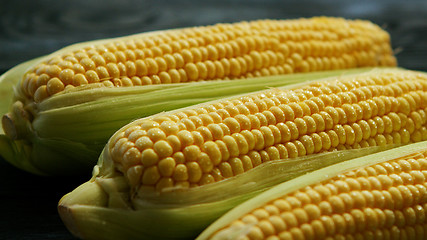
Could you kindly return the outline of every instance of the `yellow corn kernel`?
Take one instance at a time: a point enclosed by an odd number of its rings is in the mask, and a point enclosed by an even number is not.
[[[226,224],[212,234],[206,239],[228,239],[229,235],[236,239],[373,239],[377,237],[381,239],[426,239],[425,225],[425,212],[427,208],[426,191],[427,152],[422,152],[346,172],[318,183],[310,185],[268,201]]]
[[[123,154],[130,148],[140,150],[143,173],[153,166],[159,166],[159,171],[152,171],[155,175],[148,181],[132,186],[133,189],[152,187],[161,190],[158,180],[162,177],[171,177],[171,183],[175,186],[191,178],[191,183],[202,185],[213,181],[205,181],[201,174],[210,174],[217,181],[240,174],[268,161],[291,158],[329,151],[375,146],[382,146],[395,143],[402,144],[426,140],[427,108],[425,104],[427,95],[426,88],[427,76],[416,72],[406,71],[393,74],[386,71],[348,77],[339,77],[335,79],[310,83],[291,90],[287,89],[273,89],[232,99],[202,104],[197,107],[163,114],[139,120],[121,130],[127,134],[116,133],[109,148],[117,168],[125,174],[129,165],[124,163]],[[378,92],[378,94],[363,93],[362,100],[338,104],[315,97],[317,91],[323,89],[331,99],[340,94],[345,94],[362,88],[369,89],[369,93]],[[381,111],[369,111],[369,118],[356,117],[356,115],[364,116],[365,107],[360,107],[361,113],[354,113],[362,103],[371,108],[392,104]],[[401,104],[406,105],[408,96],[414,96],[421,101],[414,101],[410,110],[400,108]],[[200,170],[182,172],[193,162],[197,163]],[[390,95],[379,89],[391,87],[401,89]],[[218,114],[217,124],[206,120],[206,116]],[[245,108],[247,101],[256,104],[250,111]],[[413,85],[413,89],[398,87],[403,84]],[[301,91],[306,95],[295,98]],[[169,163],[160,165],[165,159]],[[308,107],[307,101],[314,106]]]
[[[316,17],[318,18],[287,20],[269,20],[234,23],[159,32],[154,34],[144,34],[113,40],[106,43],[99,43],[56,55],[35,66],[24,75],[21,87],[22,92],[29,98],[39,102],[58,92],[63,91],[68,85],[77,86],[102,82],[104,86],[128,86],[219,79],[233,79],[300,72],[328,70],[372,66],[396,66],[396,61],[391,52],[389,35],[379,27],[366,21],[336,18]]]

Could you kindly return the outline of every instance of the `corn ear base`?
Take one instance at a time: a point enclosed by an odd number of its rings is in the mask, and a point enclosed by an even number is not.
[[[33,148],[39,148],[38,146],[31,147],[39,144],[30,142],[34,140],[29,137],[27,139],[17,141],[13,140],[5,134],[3,125],[5,120],[0,121],[0,158],[5,160],[17,168],[39,175],[56,175],[57,167],[61,168],[57,162],[58,158],[52,160],[57,153],[49,154],[42,154],[41,158],[34,155],[41,155]],[[12,111],[14,102],[24,99],[18,97],[16,86],[22,80],[25,73],[34,66],[50,58],[55,55],[64,53],[97,44],[107,43],[114,40],[131,38],[137,36],[147,36],[162,32],[160,31],[142,33],[121,37],[88,41],[72,44],[47,55],[35,58],[19,64],[6,72],[0,76],[0,116],[4,116],[10,111]],[[88,169],[88,166],[93,167],[93,160],[87,163],[83,160],[81,160],[84,164],[80,165],[73,163],[64,166],[64,169],[71,167],[71,170],[60,171],[59,174],[64,174],[65,172],[80,173]],[[58,139],[53,140],[39,139],[35,142],[44,142],[40,148],[47,146],[49,141],[57,142]],[[82,156],[94,150],[85,151],[86,146],[81,146],[74,150],[83,150]],[[96,159],[100,152],[96,152],[95,154],[91,153],[90,159]],[[53,171],[45,170],[43,166],[50,168],[53,166]],[[51,151],[50,147],[44,151]],[[74,151],[73,147],[71,147],[70,151]],[[55,165],[50,165],[53,161]],[[74,146],[80,144],[76,143]],[[76,161],[81,162],[78,159]]]
[[[354,74],[371,71],[373,68],[358,68],[334,71],[329,71],[265,77],[237,80],[227,80],[172,84],[167,84],[121,88],[102,88],[83,86],[57,94],[40,103],[36,103],[32,110],[26,109],[19,99],[10,106],[8,118],[3,118],[2,125],[3,129],[10,128],[10,132],[17,131],[22,140],[14,140],[4,134],[0,140],[0,144],[4,146],[13,145],[18,147],[5,149],[0,154],[5,160],[22,169],[33,173],[47,175],[61,175],[80,174],[91,169],[105,144],[111,135],[122,126],[135,119],[200,103],[261,90],[272,87],[277,87],[295,84],[335,76]],[[15,83],[19,77],[29,65],[25,64],[20,67],[13,69],[1,77],[6,82]],[[0,88],[12,90],[12,86],[4,84]],[[9,111],[2,109],[3,113]]]
[[[23,74],[28,68],[32,66],[36,63],[40,61],[39,59],[34,59],[18,65],[7,71],[7,72],[0,76],[0,114],[2,116],[8,112],[11,105],[14,100],[14,91],[15,91],[14,87],[21,79]],[[0,128],[0,134],[4,134],[3,128]]]
[[[266,203],[304,187],[327,180],[345,172],[400,158],[416,154],[427,149],[427,141],[414,143],[399,147],[393,148],[389,150],[371,154],[328,166],[277,185],[237,206],[219,218],[207,228],[196,238],[197,240],[214,239],[214,240],[235,239],[245,233],[248,230],[244,228],[236,229],[227,229],[230,231],[217,232],[231,222],[259,207]]]
[[[66,195],[59,201],[58,210],[62,220],[67,227],[75,236],[85,239],[189,239],[194,238],[213,222],[234,207],[269,189],[275,185],[324,167],[329,166],[358,157],[367,155],[394,147],[393,145],[378,147],[372,147],[355,150],[345,150],[325,153],[290,159],[268,162],[256,168],[244,173],[222,181],[194,188],[163,192],[151,195],[146,195],[144,199],[132,199],[129,195],[129,185],[122,175],[114,171],[114,164],[107,154],[102,154],[97,165],[94,169],[92,179]],[[168,226],[166,231],[164,226]]]

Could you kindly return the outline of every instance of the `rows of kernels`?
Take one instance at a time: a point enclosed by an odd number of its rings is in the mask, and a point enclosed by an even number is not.
[[[34,67],[34,69],[25,75],[22,84],[22,92],[38,101],[63,90],[68,86],[76,86],[99,82],[103,82],[105,86],[127,86],[194,81],[214,79],[229,79],[282,74],[296,72],[301,72],[369,66],[395,66],[395,60],[391,52],[389,35],[378,27],[366,22],[348,21],[341,19],[331,19],[327,22],[335,27],[326,26],[319,18],[308,19],[273,21],[269,20],[231,24],[221,24],[213,26],[163,32],[149,36],[129,38],[109,43],[92,46],[54,57]]]
[[[306,187],[271,201],[256,209],[251,211],[217,232],[218,237],[222,234],[229,235],[234,231],[241,234],[235,239],[346,239],[351,236],[358,239],[370,239],[374,236],[384,239],[390,239],[391,234],[397,239],[424,239],[427,233],[425,233],[427,204],[427,151],[416,155],[374,165],[345,173],[321,183]]]
[[[427,119],[425,103],[426,89],[422,83],[427,80],[425,76],[407,72],[398,79],[388,73],[373,75],[368,80],[364,77],[337,80],[332,82],[315,83],[299,89],[282,91],[275,89],[233,100],[221,101],[196,109],[182,111],[169,115],[142,120],[137,127],[133,127],[117,135],[110,143],[113,159],[121,171],[126,172],[131,166],[142,165],[141,180],[137,186],[156,186],[159,190],[165,187],[165,182],[171,187],[184,181],[193,186],[215,182],[247,171],[267,161],[302,156],[319,152],[413,142],[427,139],[426,128]],[[131,157],[136,148],[141,152],[133,157],[121,158],[127,151]],[[387,90],[392,88],[397,90],[392,92]],[[409,110],[400,106],[409,106]],[[412,87],[398,87],[407,85]]]

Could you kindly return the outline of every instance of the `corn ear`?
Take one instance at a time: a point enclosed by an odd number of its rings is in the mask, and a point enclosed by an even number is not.
[[[112,159],[118,171],[122,172],[129,180],[134,194],[145,197],[146,193],[177,188],[189,188],[207,184],[229,178],[254,168],[266,162],[273,160],[291,158],[328,151],[394,144],[404,144],[421,141],[427,139],[426,89],[427,75],[416,72],[401,70],[379,70],[357,75],[349,75],[302,83],[213,101],[136,120],[122,128],[114,134],[106,146],[106,156]]]
[[[420,209],[423,215],[426,202],[426,193],[422,191],[426,184],[425,178],[417,178],[403,179],[404,184],[394,177],[399,176],[400,172],[406,173],[409,164],[420,167],[406,176],[416,175],[418,173],[425,174],[427,150],[427,142],[424,141],[357,158],[320,169],[277,185],[230,210],[201,233],[196,239],[200,240],[209,239],[273,239],[302,236],[307,237],[314,233],[317,239],[329,239],[347,237],[359,237],[363,239],[373,236],[381,237],[392,236],[398,239],[426,239],[425,226],[426,222],[424,216],[414,212],[411,208]],[[308,223],[296,216],[298,220],[295,225],[285,225],[293,220],[282,218],[291,216],[293,210],[302,212],[311,207],[328,206],[328,202],[341,198],[342,194],[350,193],[343,189],[339,189],[337,193],[330,188],[335,182],[345,183],[349,177],[349,182],[360,177],[367,176],[383,185],[385,192],[389,189],[394,190],[414,186],[416,190],[418,185],[421,189],[414,194],[405,192],[395,195],[396,191],[392,193],[393,198],[382,198],[383,203],[376,197],[369,199],[371,191],[382,192],[374,182],[368,181],[368,185],[364,185],[354,191],[363,191],[362,195],[367,197],[365,202],[354,199],[354,206],[345,203],[346,210],[339,209],[337,202],[331,202],[332,210],[328,214],[325,208],[321,208],[319,218],[312,214]],[[249,221],[267,208],[273,206],[277,203],[288,204],[291,198],[300,200],[297,195],[302,196],[308,191],[315,191],[329,184],[325,189],[330,189],[330,193],[321,196],[320,202],[313,199],[313,203],[303,202],[301,206],[293,205],[291,210],[286,210],[277,214],[273,213],[262,220]],[[389,186],[383,179],[388,174],[382,172],[382,179],[375,175],[371,176],[368,172],[376,166],[383,169],[392,166],[391,172],[396,171]],[[266,233],[266,229],[259,225],[268,226],[270,219],[274,221],[281,218],[285,221],[284,229],[278,228],[272,232]],[[366,217],[352,218],[357,213],[373,213],[378,219],[372,218],[372,214]],[[344,214],[348,225],[337,225],[344,223],[337,220]],[[407,160],[411,163],[400,163],[399,160]],[[386,211],[387,216],[375,213]],[[327,223],[328,219],[333,221]]]
[[[296,158],[292,160],[276,161],[269,162],[253,170],[223,181],[193,188],[182,190],[147,194],[144,199],[132,200],[130,187],[126,179],[115,171],[112,163],[108,161],[101,162],[95,167],[92,179],[61,198],[58,205],[58,211],[62,220],[70,232],[82,239],[193,239],[209,225],[232,208],[257,195],[277,184],[305,174],[312,171],[347,160],[385,150],[392,146],[378,146],[355,150],[346,150],[324,153],[316,155]],[[164,226],[168,226],[166,231]]]

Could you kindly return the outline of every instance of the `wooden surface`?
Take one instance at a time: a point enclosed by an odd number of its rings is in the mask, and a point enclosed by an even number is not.
[[[387,30],[391,35],[393,48],[397,54],[399,65],[404,68],[427,71],[427,0],[379,1],[351,0],[333,1],[329,0],[319,1],[302,0],[298,1],[253,0],[213,1],[153,1],[124,0],[118,1],[106,0],[86,1],[76,0],[72,1],[24,0],[0,0],[0,73],[23,61],[46,54],[72,43],[88,40],[119,36],[146,31],[229,22],[267,18],[282,19],[324,15],[366,19],[375,22]],[[90,178],[90,172],[83,176],[72,177],[42,177],[29,174],[14,168],[0,158],[0,239],[73,239],[72,235],[64,227],[56,211],[56,205],[61,196]]]

